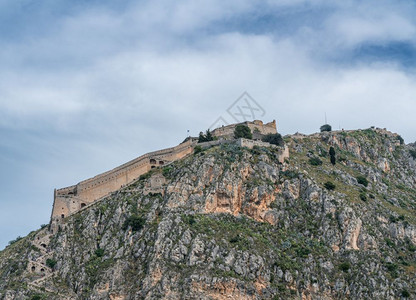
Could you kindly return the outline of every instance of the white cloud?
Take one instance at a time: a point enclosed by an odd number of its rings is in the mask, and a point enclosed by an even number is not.
[[[275,118],[282,133],[304,132],[309,133],[317,131],[322,124],[325,111],[333,127],[357,128],[374,125],[399,131],[409,141],[416,140],[412,114],[416,107],[414,99],[416,82],[414,75],[404,71],[396,64],[375,64],[365,63],[350,65],[324,60],[328,53],[347,51],[364,42],[414,41],[414,25],[409,12],[396,3],[375,8],[353,1],[336,5],[323,1],[280,1],[258,6],[249,1],[237,2],[155,1],[137,5],[124,12],[90,8],[75,15],[55,20],[54,27],[42,36],[5,43],[1,46],[0,95],[0,127],[6,130],[28,129],[41,136],[27,155],[28,163],[33,165],[32,175],[41,179],[45,173],[64,178],[60,181],[46,180],[58,184],[80,180],[149,151],[173,145],[183,139],[188,128],[194,136],[212,124],[243,91],[248,91],[266,110],[265,122]],[[236,29],[217,28],[219,21],[269,13],[275,9],[294,9],[294,18],[299,5],[300,18],[305,17],[303,8],[319,4],[329,11],[320,19],[310,25],[299,24],[290,36],[281,34],[278,27],[255,34]],[[51,200],[51,188],[46,181],[41,189],[48,207]],[[48,153],[35,161],[31,158],[37,151]],[[27,138],[15,135],[16,140]],[[26,201],[23,195],[19,201]]]

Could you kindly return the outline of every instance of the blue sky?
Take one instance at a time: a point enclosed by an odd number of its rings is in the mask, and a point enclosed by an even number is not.
[[[324,113],[335,129],[367,128],[374,125],[400,133],[408,143],[416,140],[414,120],[416,87],[415,66],[416,50],[416,6],[413,1],[309,1],[296,0],[268,1],[176,1],[0,0],[0,183],[0,248],[19,235],[24,235],[49,221],[53,197],[53,189],[70,185],[119,165],[146,152],[175,145],[185,139],[188,128],[193,136],[210,126],[246,90],[265,110],[264,122],[276,119],[279,131],[284,134],[297,132],[314,133],[324,122]]]

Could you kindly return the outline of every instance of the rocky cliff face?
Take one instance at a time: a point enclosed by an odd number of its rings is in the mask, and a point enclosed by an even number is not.
[[[401,145],[398,136],[384,131],[365,130],[361,131],[324,133],[310,136],[290,136],[285,138],[291,155],[283,164],[278,162],[276,149],[268,148],[245,149],[231,144],[210,148],[161,169],[154,169],[131,185],[65,220],[57,234],[49,235],[47,227],[32,233],[0,253],[0,299],[329,299],[386,299],[415,298],[416,282],[416,177],[414,145]],[[336,165],[331,165],[328,152],[331,145],[336,150]]]

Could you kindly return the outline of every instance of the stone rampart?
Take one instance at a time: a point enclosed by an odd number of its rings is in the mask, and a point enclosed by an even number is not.
[[[94,202],[98,199],[111,193],[132,182],[139,177],[155,167],[162,166],[168,163],[179,159],[193,152],[195,142],[190,140],[175,147],[165,149],[148,153],[120,166],[91,178],[72,186],[56,190],[54,194],[54,201],[51,219],[52,229],[53,231],[60,220]]]
[[[259,120],[255,120],[252,122],[248,121],[236,124],[233,124],[225,126],[220,127],[212,131],[212,135],[217,137],[221,137],[225,139],[233,139],[234,137],[234,131],[236,126],[239,125],[244,125],[248,126],[251,130],[253,134],[260,134],[262,135],[273,134],[277,133],[276,123],[274,119],[272,122],[270,122],[265,124],[261,121]]]
[[[96,201],[121,188],[129,184],[153,168],[165,165],[182,158],[192,153],[197,142],[192,138],[187,141],[177,146],[148,153],[126,163],[113,169],[81,182],[75,185],[55,190],[54,195],[54,200],[51,218],[51,231],[54,233],[58,225],[64,218],[82,209],[87,207]],[[254,145],[267,147],[274,146],[264,142],[244,139],[233,140],[235,126],[239,124],[235,124],[219,128],[213,131],[213,135],[217,137],[224,137],[219,140],[198,144],[205,148],[225,143],[236,143],[244,147],[252,148]],[[275,121],[265,124],[261,121],[239,123],[250,127],[252,131],[261,134],[277,133]],[[282,157],[286,154],[282,148]]]

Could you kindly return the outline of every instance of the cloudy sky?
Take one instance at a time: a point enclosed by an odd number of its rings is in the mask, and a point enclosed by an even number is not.
[[[324,122],[325,113],[334,129],[368,128],[373,125],[400,133],[407,143],[415,141],[416,83],[416,6],[414,1],[349,1],[291,0],[271,1],[217,0],[207,1],[185,0],[119,1],[93,0],[0,0],[0,249],[17,236],[24,235],[49,221],[53,198],[53,189],[70,185],[107,170],[149,151],[176,145],[186,137],[188,129],[193,136],[209,127],[221,116],[228,121],[227,108],[246,90],[265,111],[264,122],[276,119],[279,131],[284,134],[297,132],[314,133]]]

